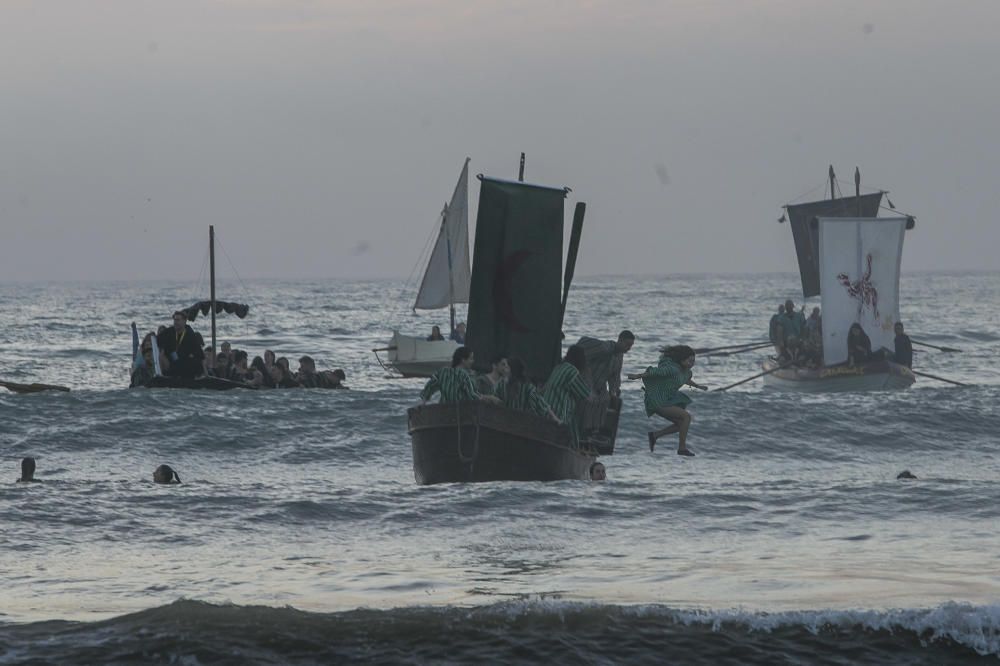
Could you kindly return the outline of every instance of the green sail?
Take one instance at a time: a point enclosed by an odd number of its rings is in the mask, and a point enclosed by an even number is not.
[[[482,177],[474,250],[468,316],[467,344],[475,354],[477,367],[485,368],[494,354],[500,352],[519,357],[526,363],[529,377],[537,381],[543,381],[559,360],[561,347],[561,297],[564,209],[566,190]]]

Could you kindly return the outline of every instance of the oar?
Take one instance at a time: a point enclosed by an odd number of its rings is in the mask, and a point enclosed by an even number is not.
[[[961,350],[953,348],[947,347],[943,347],[934,345],[916,340],[911,339],[911,343],[915,344],[938,350],[943,352],[952,353],[961,353]]]
[[[790,363],[786,363],[778,366],[778,367],[767,370],[730,385],[725,387],[714,389],[716,391],[724,391],[743,384],[766,375],[773,373],[790,365]]]
[[[717,351],[749,346],[761,344],[760,345],[772,344],[768,341],[755,341],[751,342],[710,348],[700,348],[694,349],[696,354],[705,354]]]
[[[913,374],[918,376],[925,377],[941,381],[955,385],[963,387],[969,386],[969,384],[947,379],[942,377],[927,373],[912,370]]]
[[[705,354],[702,356],[708,357],[725,356],[737,354],[749,351],[755,351],[769,347],[773,344],[769,342],[730,351],[725,351]]]
[[[69,388],[57,385],[43,384],[39,383],[25,384],[4,381],[0,380],[0,387],[4,387],[13,392],[18,393],[31,393],[49,390],[54,390],[58,391],[69,392]]]

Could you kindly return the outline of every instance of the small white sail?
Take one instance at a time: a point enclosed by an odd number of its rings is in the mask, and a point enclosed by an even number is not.
[[[821,288],[824,365],[833,365],[847,361],[847,334],[852,323],[859,323],[870,338],[873,352],[883,347],[894,349],[893,325],[899,320],[899,282],[903,240],[907,218],[819,218],[820,284]]]
[[[471,277],[469,253],[468,228],[468,159],[466,159],[450,203],[443,212],[440,231],[429,261],[413,309],[436,309],[448,307],[454,303],[468,303]]]

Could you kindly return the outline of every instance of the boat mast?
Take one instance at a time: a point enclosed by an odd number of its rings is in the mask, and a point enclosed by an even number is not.
[[[830,199],[832,200],[836,198],[835,189],[835,175],[834,170],[832,164],[829,167],[830,194]]]
[[[445,203],[442,213],[442,232],[445,237],[447,253],[448,267],[448,282],[449,298],[450,320],[450,333],[455,331],[456,321],[455,323],[456,315],[454,300],[452,255],[449,230],[447,226],[448,203]]]
[[[525,153],[521,151],[520,157],[519,174],[518,178],[519,182],[523,182],[524,180]]]
[[[860,174],[859,167],[856,166],[855,179],[856,192],[857,210],[857,215],[859,218],[862,217],[861,205],[860,192]]]
[[[211,322],[211,333],[212,343],[211,348],[214,355],[216,348],[216,305],[215,274],[214,225],[210,225],[209,230],[209,236],[210,246],[209,250],[210,268],[210,300]]]

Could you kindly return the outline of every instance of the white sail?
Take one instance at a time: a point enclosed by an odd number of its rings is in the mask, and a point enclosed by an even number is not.
[[[468,228],[468,159],[466,159],[450,203],[443,212],[440,231],[429,261],[413,309],[437,309],[447,307],[454,303],[468,303],[471,277],[469,253]]]
[[[852,323],[859,323],[870,338],[873,352],[883,347],[893,349],[894,337],[893,326],[899,319],[899,282],[903,239],[907,220],[903,218],[819,218],[820,285],[821,291],[824,365],[833,365],[847,361],[847,334]]]

